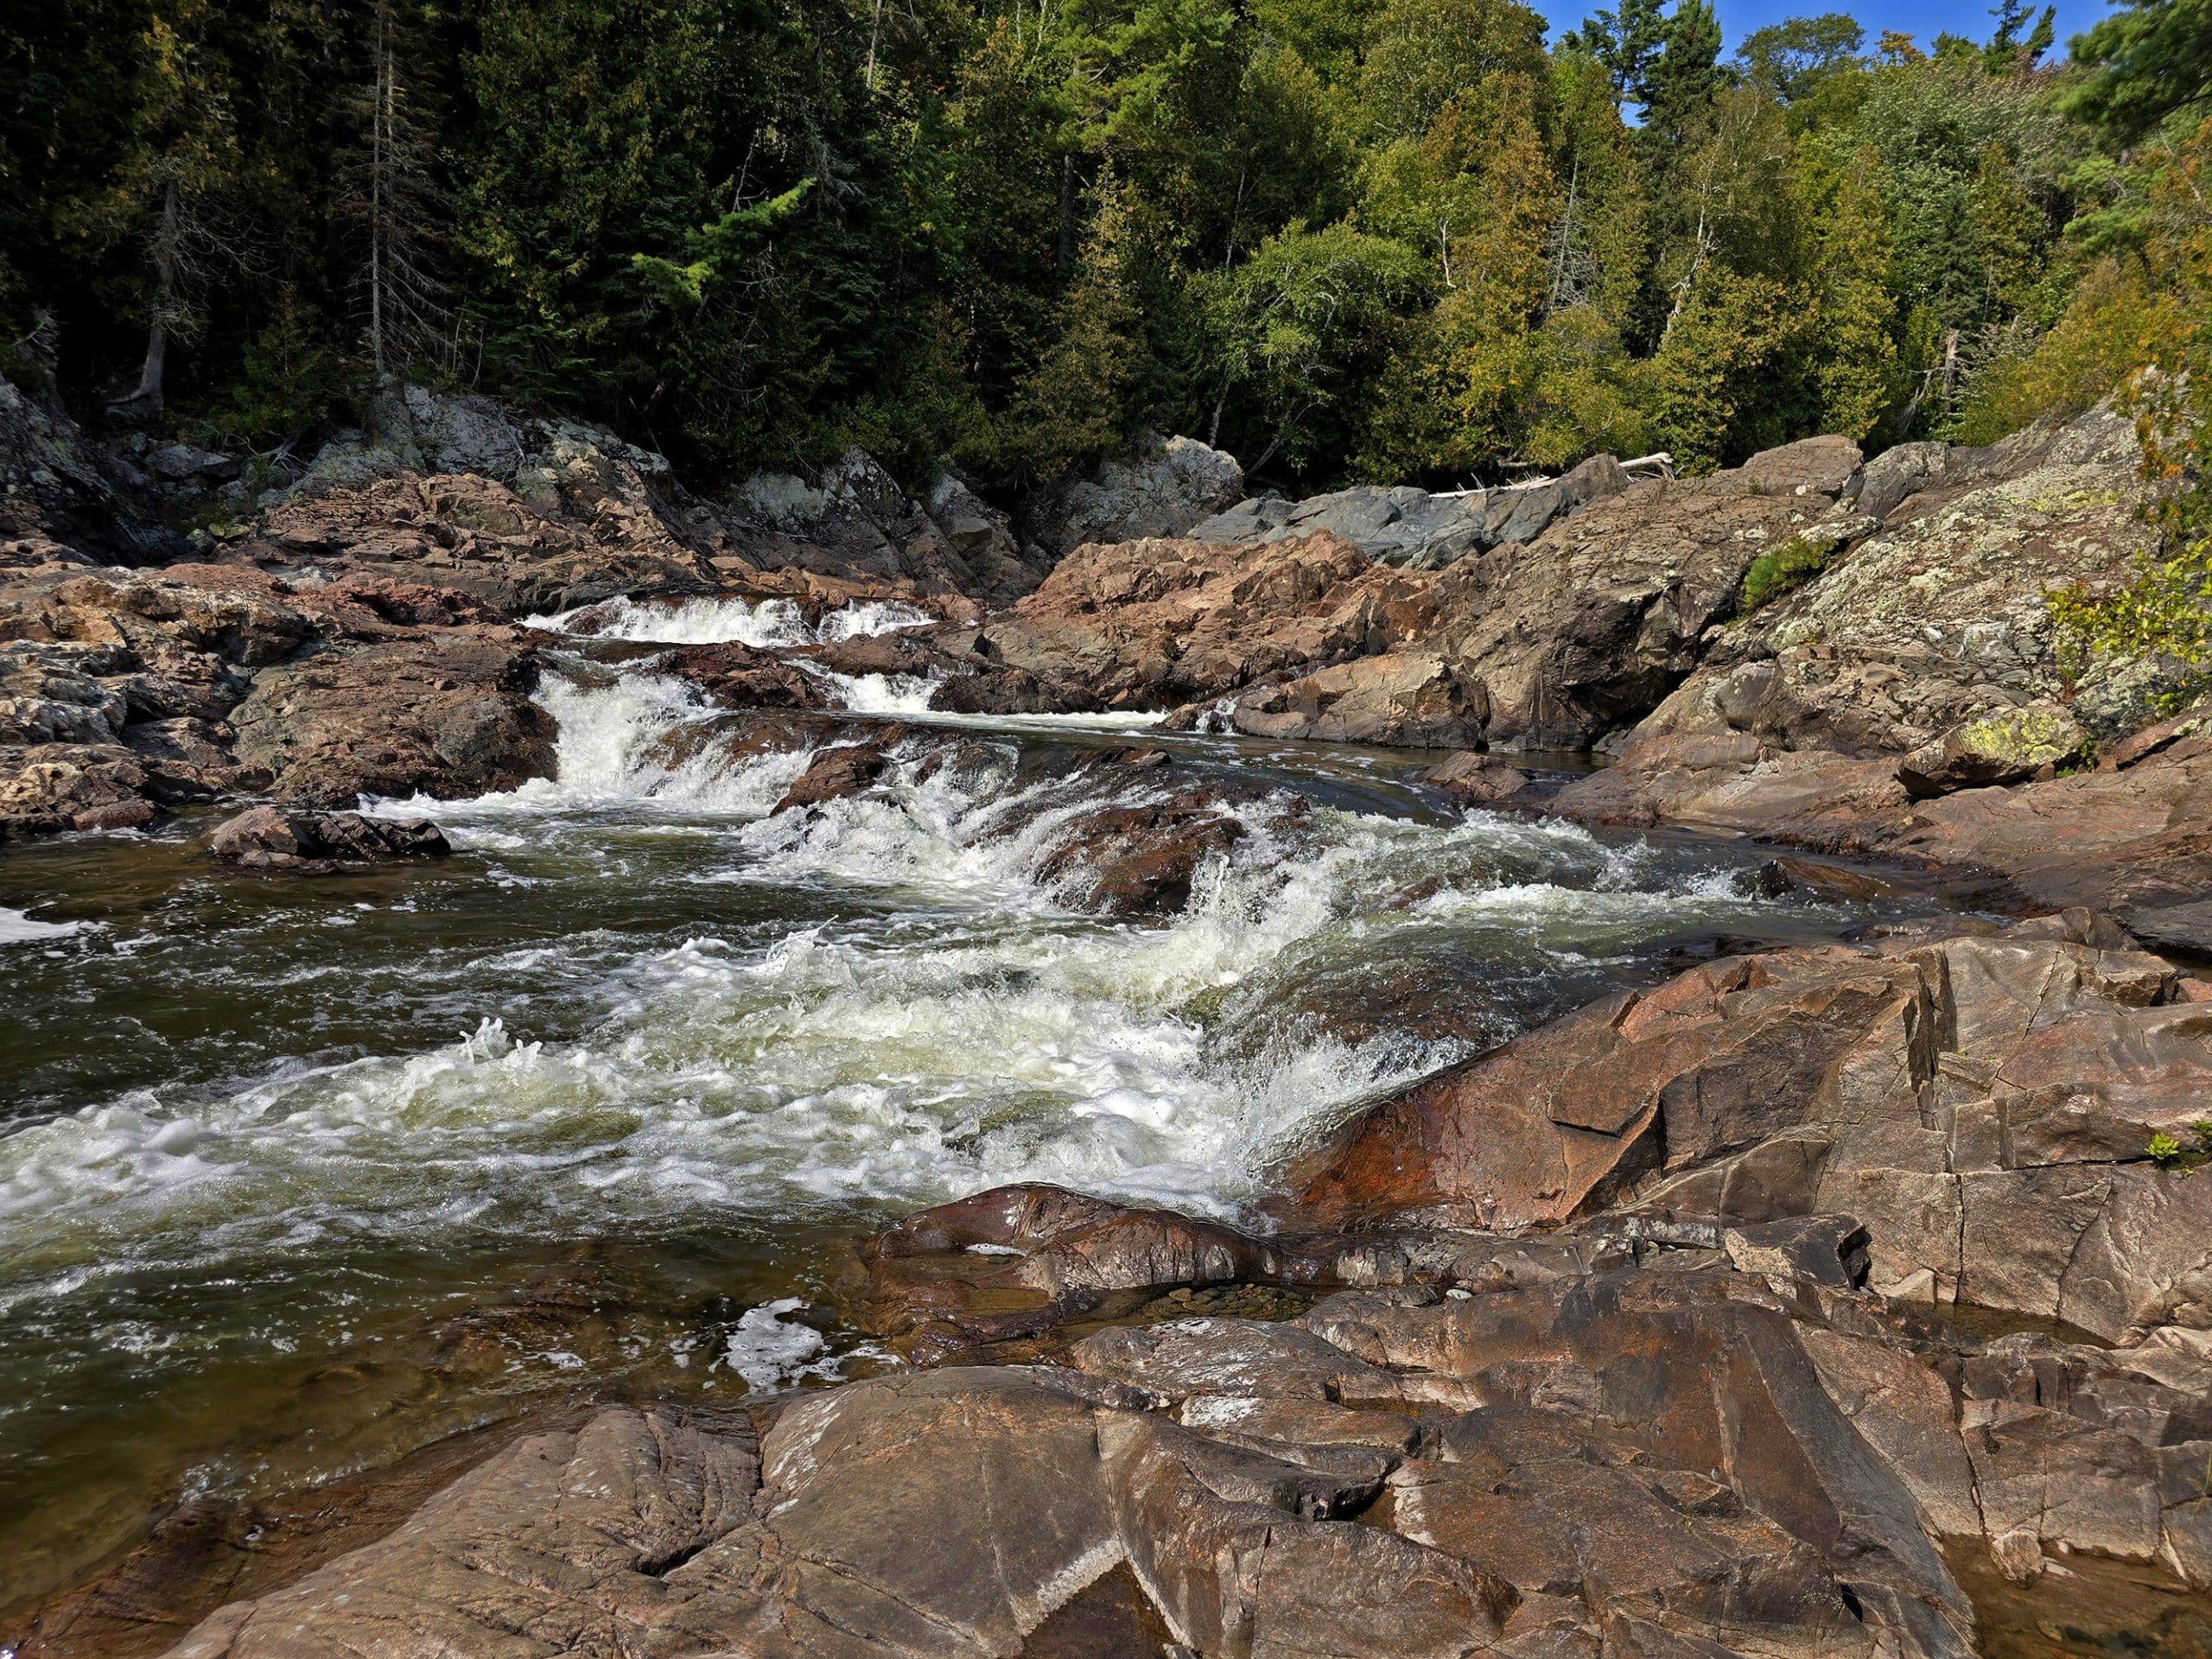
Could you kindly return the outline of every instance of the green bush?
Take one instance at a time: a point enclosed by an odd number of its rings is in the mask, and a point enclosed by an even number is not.
[[[1834,548],[1810,542],[1802,537],[1791,537],[1756,557],[1745,575],[1741,591],[1741,609],[1745,615],[1806,583],[1828,568]]]

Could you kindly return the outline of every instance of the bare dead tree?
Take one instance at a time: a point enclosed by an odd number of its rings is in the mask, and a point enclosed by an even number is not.
[[[437,268],[448,207],[437,180],[435,135],[426,99],[417,94],[410,61],[411,35],[399,0],[368,0],[365,19],[365,78],[356,92],[356,139],[339,175],[335,213],[353,228],[356,261],[352,283],[375,372],[379,381],[417,361],[444,361],[456,338],[450,291]]]

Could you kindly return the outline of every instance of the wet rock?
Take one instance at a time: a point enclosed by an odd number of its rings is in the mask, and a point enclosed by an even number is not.
[[[554,771],[554,731],[552,718],[529,697],[537,673],[532,646],[495,632],[447,631],[317,653],[263,671],[231,716],[239,760],[269,772],[280,800],[302,805],[344,806],[361,795],[451,798],[507,789]]]
[[[1072,817],[1061,825],[1035,868],[1041,880],[1057,886],[1063,899],[1077,908],[1124,915],[1170,914],[1187,906],[1198,874],[1209,859],[1223,859],[1250,833],[1244,823],[1203,786],[1193,786],[1168,799],[1132,805],[1107,804]]]
[[[1421,774],[1421,781],[1439,789],[1456,804],[1467,806],[1492,807],[1524,798],[1533,782],[1530,773],[1488,755],[1461,750]]]
[[[733,641],[715,644],[682,646],[670,652],[661,664],[662,670],[696,685],[715,703],[729,708],[817,709],[837,708],[841,702],[830,685],[779,654]]]
[[[289,812],[273,807],[254,807],[220,825],[208,836],[207,849],[214,855],[250,868],[327,874],[342,866],[441,857],[450,855],[451,847],[435,824],[429,820],[398,820],[371,817],[354,812],[320,814]]]
[[[1093,699],[1001,661],[987,650],[976,650],[973,631],[948,626],[862,636],[799,650],[796,654],[829,671],[850,677],[901,676],[932,683],[930,708],[949,713],[1001,715],[1086,712],[1097,708]]]
[[[861,794],[876,783],[891,766],[891,757],[880,748],[868,746],[849,745],[821,750],[804,773],[795,780],[772,810],[776,813],[813,807],[832,800]]]

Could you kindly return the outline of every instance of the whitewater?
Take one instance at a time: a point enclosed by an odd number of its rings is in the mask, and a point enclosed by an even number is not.
[[[743,1389],[833,1376],[873,1354],[838,1322],[831,1291],[839,1242],[918,1206],[1012,1181],[1046,1181],[1249,1220],[1275,1165],[1364,1101],[1624,982],[1688,940],[1829,936],[1855,918],[1838,906],[1758,897],[1738,849],[1597,838],[1581,829],[1450,810],[1410,780],[1420,758],[1129,730],[1132,721],[940,721],[920,706],[877,790],[807,810],[772,811],[816,746],[763,751],[645,655],[613,664],[580,651],[538,693],[559,726],[557,776],[470,802],[369,802],[372,811],[435,815],[459,851],[445,867],[325,882],[239,879],[197,860],[187,838],[79,838],[16,856],[0,890],[0,938],[18,1013],[0,1164],[0,1486],[10,1497],[0,1543],[59,1575],[114,1538],[114,1518],[184,1491],[245,1491],[370,1464],[550,1389]],[[1234,851],[1211,858],[1174,916],[1117,919],[1084,912],[1045,855],[1076,817],[1194,772],[1262,784]],[[708,605],[612,619],[635,645],[804,626],[782,609]],[[1173,766],[1118,775],[1102,760],[1140,739],[1168,748]],[[597,1319],[595,1344],[535,1312],[549,1299]],[[1295,791],[1314,804],[1287,835],[1269,804]],[[963,739],[960,765],[932,764],[938,726]],[[895,611],[816,626],[904,626]]]

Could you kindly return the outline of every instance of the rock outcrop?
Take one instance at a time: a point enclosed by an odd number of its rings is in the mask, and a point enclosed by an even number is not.
[[[500,624],[467,594],[361,575],[300,588],[257,570],[219,565],[175,565],[156,570],[96,570],[52,565],[0,583],[0,835],[130,827],[149,822],[162,808],[259,790],[300,805],[349,806],[359,793],[471,795],[546,773],[553,762],[551,719],[529,698],[537,671],[533,637]]]
[[[1243,471],[1233,456],[1192,438],[1150,435],[1139,440],[1127,454],[1103,461],[1088,475],[1066,479],[1048,489],[1029,514],[1031,531],[1048,564],[1086,543],[1179,537],[1193,533],[1192,527],[1241,499],[1244,488]]]
[[[2113,702],[2115,687],[2070,683],[2057,661],[2045,590],[2078,582],[2107,584],[2130,576],[2148,534],[2133,513],[2140,494],[2138,443],[2131,423],[2102,410],[2056,429],[2031,429],[1980,452],[1916,445],[1910,456],[1885,455],[1866,470],[1853,501],[1870,531],[1806,585],[1708,639],[1700,666],[1639,728],[1639,735],[1745,732],[1776,747],[1864,757],[1906,755],[1975,721],[2065,702],[2069,716],[2106,741],[2142,719]]]
[[[1301,1166],[1290,1207],[1304,1222],[1517,1229],[1569,1222],[1603,1208],[1759,1224],[1821,1212],[1853,1214],[1869,1229],[1872,1287],[1899,1298],[1961,1302],[2069,1323],[2110,1341],[2140,1342],[2170,1325],[2212,1332],[2212,1265],[2199,1241],[2212,1190],[2150,1154],[2155,1135],[2193,1146],[2212,1084],[2212,987],[2120,942],[2078,912],[1990,938],[1793,950],[1714,963],[1646,995],[1626,994],[1559,1021],[1376,1108]]]
[[[1598,492],[1569,517],[1551,513],[1532,539],[1471,546],[1441,569],[1406,569],[1326,527],[1268,540],[1230,525],[1233,540],[1144,541],[1077,549],[1033,595],[986,625],[985,636],[1004,660],[1091,693],[1109,707],[1186,705],[1183,718],[1259,734],[1440,747],[1589,747],[1627,730],[1696,666],[1706,632],[1733,611],[1745,572],[1760,551],[1834,518],[1859,466],[1854,445],[1821,438],[1760,455],[1738,470],[1694,481],[1642,480]],[[1367,534],[1349,506],[1338,504],[1354,536]]]
[[[1411,486],[1359,486],[1294,503],[1278,496],[1249,499],[1187,529],[1190,539],[1225,543],[1272,544],[1325,531],[1351,542],[1381,563],[1420,570],[1440,569],[1465,556],[1504,544],[1531,542],[1554,521],[1589,503],[1626,489],[1630,477],[1613,457],[1600,455],[1586,461],[1561,478],[1493,490],[1477,489],[1438,494]]]

